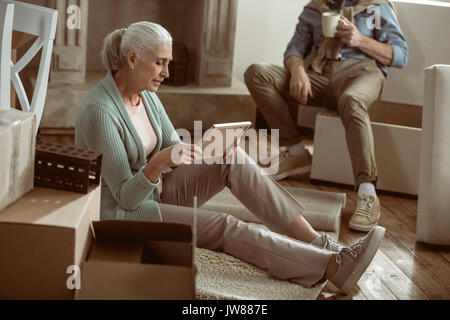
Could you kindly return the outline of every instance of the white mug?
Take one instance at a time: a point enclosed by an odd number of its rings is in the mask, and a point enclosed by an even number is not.
[[[322,14],[322,32],[325,37],[334,38],[338,30],[339,22],[341,21],[340,18],[340,14],[335,12],[326,12]]]

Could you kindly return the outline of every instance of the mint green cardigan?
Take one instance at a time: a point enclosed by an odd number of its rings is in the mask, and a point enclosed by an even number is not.
[[[150,182],[144,174],[143,169],[147,162],[145,155],[144,148],[139,135],[126,109],[111,72],[109,72],[88,94],[81,106],[77,116],[75,132],[75,142],[78,147],[103,152],[102,165],[101,210],[100,216],[102,220],[125,220],[162,221],[159,205],[160,200],[156,184]],[[148,91],[143,91],[141,95],[148,115],[158,139],[158,143],[149,158],[151,158],[161,150],[175,144],[180,143],[180,139],[175,130],[156,94]]]

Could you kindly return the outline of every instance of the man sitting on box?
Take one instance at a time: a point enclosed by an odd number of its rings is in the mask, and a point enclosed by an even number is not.
[[[279,172],[272,177],[279,180],[291,175],[308,172],[311,165],[311,156],[305,148],[296,125],[296,115],[299,103],[337,109],[345,129],[347,144],[351,159],[358,198],[357,208],[350,221],[350,228],[361,231],[367,231],[377,224],[380,217],[380,204],[376,194],[377,170],[374,153],[374,145],[368,110],[380,96],[387,74],[387,67],[405,67],[408,57],[408,47],[393,8],[386,0],[314,0],[307,4],[301,14],[293,37],[289,43],[284,55],[284,67],[266,64],[253,64],[246,70],[245,79],[248,88],[257,105],[258,109],[267,121],[270,127],[280,129],[280,145],[288,147],[280,155]],[[326,12],[336,12],[340,14],[335,37],[324,37],[322,29],[322,15]],[[314,45],[315,52],[311,55],[311,63],[308,68],[304,62]]]

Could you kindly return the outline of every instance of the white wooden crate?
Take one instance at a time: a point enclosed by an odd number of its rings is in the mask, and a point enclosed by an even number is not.
[[[379,122],[372,122],[372,127],[375,146],[375,154],[378,171],[378,178],[377,189],[414,195],[418,195],[418,177],[419,169],[421,128],[402,126]],[[320,113],[316,118],[314,142],[314,152],[311,173],[311,179],[354,185],[354,180],[349,153],[346,142],[344,128],[340,119],[335,112],[327,110]]]
[[[450,181],[450,150],[449,146],[450,128],[450,95],[449,91],[450,83],[450,65],[434,65],[426,70],[424,97],[423,130],[421,145],[420,171],[419,180],[420,184],[418,201],[417,222],[417,240],[433,244],[450,245],[450,217],[449,213],[450,203],[449,191]]]

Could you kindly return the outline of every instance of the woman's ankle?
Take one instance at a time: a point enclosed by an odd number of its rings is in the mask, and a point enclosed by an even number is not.
[[[312,227],[300,213],[296,218],[286,230],[285,235],[297,240],[304,241],[302,242],[310,243],[316,239],[320,234],[312,228]]]

